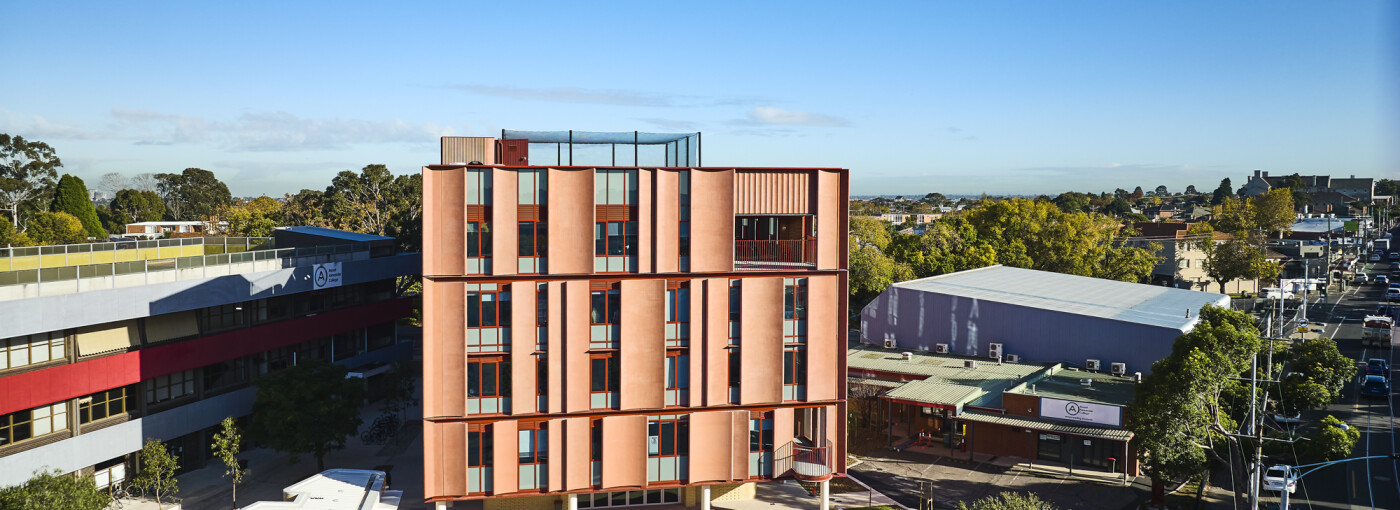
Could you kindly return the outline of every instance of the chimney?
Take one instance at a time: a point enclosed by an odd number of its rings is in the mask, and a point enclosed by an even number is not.
[[[1262,172],[1262,178],[1266,178],[1269,176],[1267,171]]]
[[[1254,173],[1254,177],[1258,178],[1261,177],[1261,171],[1259,170],[1255,170]]]

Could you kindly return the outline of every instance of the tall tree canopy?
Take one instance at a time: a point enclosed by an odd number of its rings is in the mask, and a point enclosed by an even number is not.
[[[213,172],[197,168],[187,168],[181,174],[164,173],[155,175],[157,191],[166,205],[168,219],[176,221],[201,221],[209,219],[222,207],[231,204],[233,199],[226,185],[217,179]]]
[[[88,197],[86,185],[80,178],[65,173],[59,180],[50,208],[54,212],[65,212],[74,216],[80,221],[87,233],[87,236],[99,239],[105,239],[107,235],[98,218],[95,207]]]
[[[57,169],[63,165],[51,146],[39,141],[28,141],[19,136],[0,133],[0,207],[8,211],[13,226],[21,227],[21,206],[41,198],[55,183],[57,176]]]
[[[1208,458],[1227,466],[1232,460],[1228,447],[1238,448],[1238,439],[1227,435],[1238,430],[1239,417],[1231,414],[1235,409],[1228,403],[1241,385],[1234,378],[1249,369],[1253,356],[1260,350],[1260,340],[1252,318],[1243,312],[1209,305],[1201,309],[1199,321],[1191,331],[1178,337],[1169,356],[1154,363],[1151,371],[1136,388],[1134,400],[1129,407],[1127,428],[1135,434],[1140,446],[1138,451],[1148,474],[1155,482],[1161,482],[1200,474],[1206,467]],[[1243,455],[1234,455],[1233,460],[1238,461]]]
[[[1224,178],[1218,187],[1214,190],[1211,201],[1211,205],[1219,205],[1226,197],[1230,197],[1233,193],[1231,182],[1230,178]]]
[[[297,454],[310,454],[316,458],[318,470],[324,470],[324,456],[331,451],[344,448],[347,436],[354,434],[360,426],[359,405],[364,396],[363,384],[357,379],[346,379],[347,369],[343,366],[316,360],[305,360],[283,371],[267,375],[256,380],[257,394],[252,413],[253,419],[248,431],[251,439],[269,446],[278,451],[288,453],[295,459]]]
[[[82,224],[77,218],[67,212],[40,212],[30,219],[26,234],[33,243],[40,245],[75,244],[85,241],[87,237],[87,233]]]
[[[222,220],[228,222],[227,234],[231,236],[266,237],[271,236],[275,227],[281,223],[283,206],[281,202],[266,196],[261,196],[250,201],[239,201],[235,204],[221,209],[219,215]]]
[[[322,207],[321,214],[327,224],[333,228],[377,235],[398,237],[401,249],[416,250],[421,244],[422,183],[420,174],[394,176],[382,163],[364,166],[360,173],[342,171],[332,181],[331,185],[318,197],[311,195],[304,197],[306,201],[319,201]],[[301,209],[303,204],[298,203],[296,208]]]
[[[105,490],[97,488],[95,479],[91,476],[78,476],[66,475],[57,469],[51,472],[42,471],[37,472],[23,484],[0,488],[0,509],[89,510],[101,510],[107,507],[111,501]]]
[[[156,192],[133,189],[124,189],[118,191],[109,206],[116,220],[124,223],[161,221],[165,214],[165,205],[161,198]]]

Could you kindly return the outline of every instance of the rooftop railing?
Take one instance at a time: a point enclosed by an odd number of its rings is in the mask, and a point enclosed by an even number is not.
[[[257,246],[254,250],[191,256],[149,259],[0,271],[0,301],[6,300],[157,283],[272,270],[321,263],[370,258],[370,243],[359,243],[295,248],[271,249],[271,240],[267,238],[247,238],[266,242],[218,245],[211,243],[204,246],[244,247]]]

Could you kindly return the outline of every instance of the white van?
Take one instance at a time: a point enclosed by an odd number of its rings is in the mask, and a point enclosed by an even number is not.
[[[1261,296],[1266,299],[1280,299],[1281,296],[1284,299],[1297,299],[1293,292],[1282,292],[1277,288],[1264,288]]]

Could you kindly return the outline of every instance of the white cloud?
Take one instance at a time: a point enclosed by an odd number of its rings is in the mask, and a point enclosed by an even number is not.
[[[783,109],[769,106],[759,106],[750,109],[747,115],[749,120],[763,124],[833,127],[849,126],[849,121],[838,117],[796,110]]]

